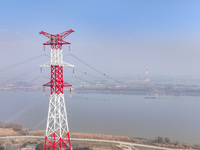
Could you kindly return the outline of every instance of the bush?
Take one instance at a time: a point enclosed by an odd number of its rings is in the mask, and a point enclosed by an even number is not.
[[[25,142],[21,147],[25,147],[29,144],[31,144],[31,142],[29,141]]]
[[[44,145],[45,144],[41,143],[37,145],[36,150],[43,150],[44,149]]]
[[[28,135],[29,134],[28,130],[24,129],[23,128],[20,132],[21,135]]]
[[[23,127],[21,126],[23,125],[18,124],[14,124],[13,129],[15,131],[21,131]]]
[[[179,141],[177,141],[174,143],[176,146],[180,145]]]
[[[158,136],[157,138],[156,136],[155,142],[159,143],[163,143],[163,137]]]
[[[3,148],[1,145],[0,150],[4,150],[4,146]]]
[[[22,125],[18,124],[16,124],[8,122],[4,123],[5,122],[0,122],[0,128],[13,128],[14,131],[21,131],[23,129]]]
[[[12,128],[14,124],[15,123],[8,123],[10,122],[3,123],[5,122],[0,122],[0,128]]]
[[[172,140],[168,137],[165,137],[165,143],[170,143],[171,141]]]

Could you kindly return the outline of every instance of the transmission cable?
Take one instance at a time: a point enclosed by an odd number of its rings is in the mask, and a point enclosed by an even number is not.
[[[74,68],[74,70],[82,73],[91,77],[98,79],[98,78],[92,75],[87,73],[87,72],[82,71],[76,68]]]
[[[38,66],[37,68],[33,69],[18,75],[7,80],[0,83],[2,86],[2,84],[6,84],[11,81],[14,80],[19,79],[17,78],[23,77],[37,70],[38,70]]]
[[[92,84],[96,84],[96,83],[83,79],[79,77],[75,77],[77,76],[73,77],[82,81],[87,82]],[[100,85],[96,85],[103,88],[108,89],[108,87],[102,86]]]
[[[71,56],[81,62],[89,67],[102,75],[116,82],[124,85],[127,85],[123,83],[122,82],[118,81],[113,78],[109,76],[104,73],[103,73],[94,67],[85,62],[79,58],[72,54],[70,54]]]
[[[93,82],[80,78],[76,76],[73,78],[76,78],[83,81],[93,84],[95,84]]]
[[[110,101],[104,98],[91,98],[80,96],[75,96],[77,95],[73,96],[72,95],[72,99],[81,99],[95,101],[93,100],[98,101]]]
[[[16,63],[13,65],[8,66],[4,68],[0,69],[0,72],[8,70],[15,67],[23,64],[29,62],[38,58],[44,55],[39,55],[34,57],[33,57],[24,61],[23,61]]]

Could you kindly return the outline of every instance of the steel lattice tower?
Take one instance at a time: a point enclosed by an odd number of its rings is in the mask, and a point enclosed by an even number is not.
[[[145,71],[146,76],[145,83],[148,88],[150,84],[149,75],[149,66],[147,64],[146,67],[145,66],[146,70],[146,73]]]
[[[40,66],[41,67],[45,67],[50,66],[51,68],[51,77],[50,82],[47,83],[42,86],[49,86],[50,88],[49,106],[47,122],[45,140],[44,146],[44,150],[51,149],[55,150],[56,149],[63,149],[67,148],[70,150],[72,149],[70,140],[68,124],[66,106],[65,107],[64,93],[63,88],[66,87],[70,87],[72,86],[63,81],[63,67],[66,66],[73,67],[75,66],[65,62],[63,62],[62,45],[65,44],[72,44],[63,40],[66,36],[67,37],[70,33],[75,32],[71,29],[62,33],[54,35],[41,31],[40,34],[42,34],[49,38],[50,40],[45,43],[42,44],[45,45],[51,45],[51,58],[50,62],[48,62]]]

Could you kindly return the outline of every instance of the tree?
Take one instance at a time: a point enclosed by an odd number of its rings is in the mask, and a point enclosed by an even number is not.
[[[44,145],[45,144],[41,143],[37,145],[36,150],[43,150],[44,149]]]
[[[25,147],[29,144],[31,144],[31,142],[29,141],[25,142],[21,147]]]
[[[159,143],[163,143],[163,137],[157,136],[159,137],[156,137],[155,141]]]
[[[3,148],[1,145],[0,150],[4,150],[4,146]]]
[[[176,141],[175,144],[177,146],[180,144],[179,141]]]
[[[168,137],[165,137],[165,143],[170,143],[171,141],[172,140]]]
[[[5,147],[4,149],[9,150],[11,146],[11,145],[7,143],[6,142]]]
[[[23,125],[18,124],[14,124],[13,129],[15,131],[21,131],[23,127],[21,126]]]

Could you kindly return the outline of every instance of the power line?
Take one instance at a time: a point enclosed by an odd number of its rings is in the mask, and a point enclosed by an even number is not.
[[[87,72],[82,71],[76,68],[74,68],[74,70],[82,73],[91,77],[98,79],[98,78],[92,75],[87,73]]]
[[[113,78],[109,76],[104,73],[103,73],[94,67],[85,62],[79,58],[72,54],[70,54],[71,56],[84,64],[97,72],[106,77],[116,82],[121,84],[126,85],[126,84],[116,80]]]
[[[90,100],[95,101],[93,100],[98,101],[110,101],[104,98],[93,98],[80,96],[74,96],[73,94],[72,99],[79,99]]]
[[[103,88],[108,89],[108,87],[100,85],[96,85],[96,84],[97,83],[93,82],[80,78],[81,77],[77,77],[75,76],[74,78],[78,79],[85,82],[89,83],[93,85],[95,84],[95,85]]]
[[[85,82],[87,82],[93,84],[95,83],[90,81],[89,81],[76,76],[74,78],[81,80]]]
[[[71,56],[81,62],[89,67],[99,73],[105,76],[106,75],[95,68],[90,65],[79,58],[72,54],[70,54]]]
[[[16,63],[13,65],[8,66],[4,68],[0,69],[0,72],[8,70],[15,67],[23,64],[29,62],[38,58],[44,55],[39,55],[34,57],[33,57],[24,61],[23,61]]]
[[[11,81],[16,79],[19,78],[23,77],[37,70],[38,70],[38,66],[37,68],[33,69],[18,75],[7,80],[0,83],[2,86],[2,84],[6,84]]]

